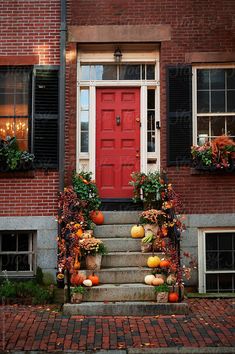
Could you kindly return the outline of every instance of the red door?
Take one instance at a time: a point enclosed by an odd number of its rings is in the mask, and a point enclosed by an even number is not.
[[[101,198],[132,198],[132,188],[129,184],[130,178],[130,174],[134,171],[140,171],[140,92],[139,88],[97,88],[96,105],[96,178],[97,184]]]

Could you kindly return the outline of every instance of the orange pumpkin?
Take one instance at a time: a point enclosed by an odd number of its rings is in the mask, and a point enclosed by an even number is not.
[[[83,274],[78,272],[74,272],[72,275],[70,280],[72,285],[76,286],[81,285],[86,278],[87,277]]]
[[[161,260],[160,265],[159,263],[160,268],[169,268],[170,266],[170,262],[167,260]]]
[[[92,285],[94,285],[94,286],[99,284],[99,277],[93,273],[94,274],[89,275],[88,278],[88,279],[92,281]]]
[[[168,301],[171,303],[173,303],[178,302],[179,298],[179,296],[176,292],[173,292],[169,293],[168,297]]]
[[[156,286],[164,284],[164,280],[162,278],[158,277],[154,279],[153,278],[152,285]]]
[[[92,211],[90,214],[91,219],[96,225],[100,225],[104,223],[104,216],[102,212],[100,211]]]
[[[134,225],[131,229],[131,234],[132,238],[140,238],[144,237],[145,233],[145,232],[144,228],[140,225]]]

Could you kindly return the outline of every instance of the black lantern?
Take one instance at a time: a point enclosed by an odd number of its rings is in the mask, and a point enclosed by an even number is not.
[[[114,58],[117,63],[121,62],[122,57],[122,53],[119,47],[117,47],[114,52]]]

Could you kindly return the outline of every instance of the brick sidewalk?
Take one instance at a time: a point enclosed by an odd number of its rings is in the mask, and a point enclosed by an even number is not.
[[[43,350],[47,351],[64,350],[95,350],[106,349],[151,348],[160,347],[164,348],[197,347],[235,347],[234,315],[233,300],[229,299],[208,300],[202,299],[187,300],[190,307],[190,314],[186,316],[177,316],[127,317],[103,317],[63,316],[55,307],[25,306],[0,306],[0,326],[1,330],[0,345],[0,351],[9,350]]]

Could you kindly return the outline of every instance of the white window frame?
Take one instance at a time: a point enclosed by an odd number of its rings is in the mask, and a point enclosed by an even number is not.
[[[160,121],[160,86],[159,63],[158,52],[156,52],[157,57],[149,59],[147,58],[139,59],[128,57],[128,60],[122,60],[122,63],[141,64],[155,64],[155,80],[98,80],[80,81],[80,65],[88,63],[87,60],[78,57],[77,74],[77,136],[76,159],[76,171],[78,172],[81,168],[81,161],[87,161],[87,169],[92,172],[94,178],[95,178],[96,154],[96,146],[95,142],[96,134],[96,88],[101,87],[140,87],[140,113],[141,117],[140,140],[140,171],[146,173],[148,170],[148,160],[156,160],[155,169],[160,170],[160,130],[155,128],[155,152],[147,153],[147,88],[155,89],[155,93],[156,97],[155,102],[155,121]],[[80,125],[80,88],[89,88],[90,107],[89,114],[89,153],[81,153],[80,138],[81,134]],[[102,61],[102,57],[94,55],[89,60],[89,64],[114,64],[112,52],[111,57],[105,57]]]
[[[209,229],[200,229],[198,233],[198,281],[199,279],[198,285],[198,289],[199,293],[206,293],[206,274],[224,274],[228,273],[229,274],[234,273],[235,275],[235,270],[214,270],[206,271],[206,239],[205,235],[209,233],[233,233],[235,232],[235,228],[225,229],[211,228],[207,228]]]
[[[29,255],[29,260],[30,270],[24,271],[7,271],[7,276],[11,277],[12,276],[26,276],[24,277],[36,275],[35,274],[36,266],[36,248],[35,250],[36,244],[36,236],[34,232],[32,231],[25,231],[19,230],[21,231],[11,230],[4,230],[0,231],[0,256],[3,255],[18,255],[25,254]],[[25,233],[29,234],[28,247],[28,251],[2,251],[2,239],[1,234],[4,233],[12,233],[10,232],[18,234],[17,235],[17,241],[21,233]],[[0,258],[0,277],[5,277],[5,273],[3,269],[2,271],[1,256]]]
[[[224,65],[220,64],[215,64],[213,65],[201,65],[193,66],[192,71],[192,100],[192,104],[193,124],[193,145],[198,145],[197,142],[197,117],[203,116],[204,117],[209,116],[207,117],[214,116],[235,116],[235,112],[231,113],[197,113],[197,70],[200,69],[212,69],[210,70],[217,69],[235,69],[235,64]]]

